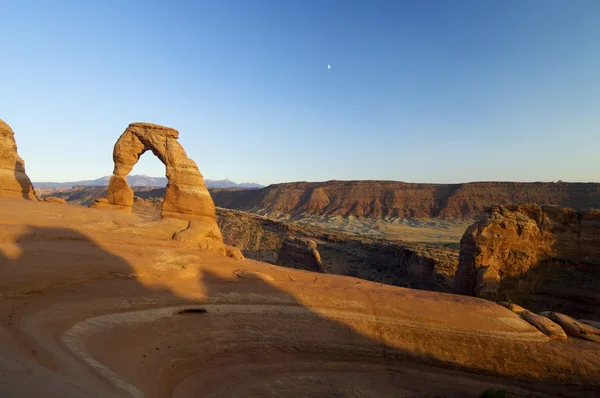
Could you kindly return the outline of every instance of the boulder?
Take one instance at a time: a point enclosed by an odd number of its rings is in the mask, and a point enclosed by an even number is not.
[[[49,202],[62,204],[66,204],[67,203],[64,199],[56,197],[49,196],[45,196],[47,197],[44,197],[44,201]]]
[[[108,187],[108,194],[107,198],[109,203],[116,205],[121,206],[125,209],[130,210],[133,205],[134,201],[134,193],[132,189],[124,176],[113,175],[110,179]]]
[[[303,269],[316,272],[326,272],[325,268],[322,263],[320,255],[317,249],[316,243],[312,240],[304,238],[299,238],[290,236],[284,240],[277,259],[276,264],[289,267]]]
[[[25,164],[23,159],[18,155],[16,142],[13,131],[8,124],[0,119],[0,196],[5,197],[23,198],[31,200],[37,200],[33,186],[25,171]]]
[[[539,330],[544,334],[554,340],[563,340],[568,338],[561,326],[546,317],[534,313],[526,309],[515,304],[504,302],[498,304],[500,304],[520,316],[524,320]]]
[[[89,207],[93,208],[102,209],[117,210],[122,211],[129,212],[132,210],[127,206],[122,206],[111,204],[107,198],[97,198]]]
[[[226,254],[227,256],[236,260],[244,260],[244,256],[241,251],[241,250],[235,247],[227,245],[225,245]]]
[[[550,319],[560,325],[568,335],[592,341],[600,342],[600,330],[592,326],[582,322],[580,322],[573,318],[561,313],[549,311],[545,311],[540,314]]]
[[[174,234],[173,239],[180,242],[192,242],[198,245],[198,249],[205,250],[218,251],[226,255],[226,250],[222,241],[221,231],[215,221],[214,225],[210,220],[190,220],[187,229]]]
[[[562,207],[528,204],[519,206],[496,206],[484,213],[464,233],[460,245],[459,263],[455,277],[455,293],[485,297],[493,296],[496,289],[498,295],[510,297],[514,301],[529,300],[527,306],[538,303],[539,309],[563,309],[582,317],[600,314],[600,210],[577,211]]]

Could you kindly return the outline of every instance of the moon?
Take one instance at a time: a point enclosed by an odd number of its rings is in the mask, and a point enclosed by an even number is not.
[[[327,65],[327,69],[331,69],[331,65]]]

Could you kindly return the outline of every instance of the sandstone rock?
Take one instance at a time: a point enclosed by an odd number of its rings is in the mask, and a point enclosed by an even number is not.
[[[215,206],[195,162],[189,158],[178,141],[179,133],[175,129],[148,123],[132,123],[116,142],[113,152],[114,170],[109,183],[106,201],[96,201],[90,207],[115,209],[130,212],[134,204],[134,192],[127,182],[126,178],[143,153],[149,150],[162,161],[166,168],[166,176],[168,181],[162,206],[161,216],[189,220],[188,228],[173,235],[173,239],[182,242],[197,243],[199,249],[215,251],[225,255],[227,251],[223,244],[221,233],[215,219]],[[239,258],[242,254],[229,250],[232,256]]]
[[[89,207],[93,208],[102,209],[118,210],[121,211],[130,212],[130,209],[126,206],[122,206],[116,205],[109,203],[108,199],[106,198],[99,198],[95,200],[94,201]]]
[[[99,198],[94,201],[94,204],[104,205],[104,204],[108,205],[109,203],[107,198]]]
[[[273,281],[274,279],[272,276],[262,273],[254,271],[244,270],[236,270],[232,273],[239,278],[244,279],[257,279],[265,281]]]
[[[108,194],[107,199],[109,203],[116,205],[122,206],[126,209],[130,209],[133,205],[134,201],[133,198],[134,194],[132,189],[128,184],[125,176],[112,175],[110,179],[108,189]]]
[[[517,314],[528,310],[516,304],[507,302],[498,302],[498,304],[512,311],[513,312],[517,313]]]
[[[113,153],[114,168],[109,189],[108,199],[110,204],[131,208],[133,201],[133,192],[127,183],[125,179],[142,154],[150,149],[166,166],[166,175],[168,182],[162,208],[162,216],[186,219],[202,219],[215,217],[215,206],[195,162],[189,158],[183,148],[177,140],[179,136],[178,130],[148,123],[132,123],[124,132],[115,145]]]
[[[514,304],[505,302],[498,303],[499,304],[518,314],[523,319],[535,327],[543,333],[552,339],[559,340],[567,339],[567,336],[561,326],[552,321],[546,317],[534,313],[524,308]]]
[[[240,249],[237,248],[232,246],[226,245],[225,246],[226,254],[227,256],[236,260],[244,260],[244,257]]]
[[[283,243],[276,262],[277,264],[295,268],[305,269],[310,271],[321,272],[326,272],[325,268],[323,264],[315,242],[309,239],[293,237],[289,236]]]
[[[32,200],[38,200],[31,182],[25,171],[25,165],[23,159],[18,155],[16,142],[14,137],[14,133],[8,124],[0,119],[0,196],[8,197],[22,198]]]
[[[217,250],[225,253],[225,248],[222,242],[222,238],[220,230],[216,222],[212,223],[208,220],[190,220],[188,224],[188,228],[182,231],[175,233],[173,237],[174,240],[182,242],[197,242],[200,249],[205,250]]]
[[[573,336],[592,341],[600,342],[600,330],[590,325],[578,321],[566,315],[560,313],[549,311],[545,311],[540,314],[559,324],[567,334]]]
[[[600,306],[600,210],[578,211],[565,208],[528,204],[519,206],[500,206],[491,208],[467,229],[461,240],[459,263],[455,280],[456,292],[469,295],[480,295],[478,272],[484,266],[499,275],[499,294],[525,299],[534,295],[539,299],[531,301],[543,302],[542,308],[562,308],[567,305],[571,313],[599,315]]]
[[[49,202],[64,204],[68,203],[64,200],[64,199],[56,197],[49,196],[45,196],[47,197],[44,197],[44,201]]]
[[[489,299],[495,299],[497,295],[498,288],[500,283],[500,276],[496,270],[488,266],[483,266],[485,267],[480,268],[476,275],[475,294],[476,296]]]

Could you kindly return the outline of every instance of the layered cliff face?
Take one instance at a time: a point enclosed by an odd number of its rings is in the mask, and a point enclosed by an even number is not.
[[[489,182],[458,184],[417,184],[389,181],[329,181],[314,183],[302,182],[271,185],[265,188],[256,190],[214,190],[212,194],[216,206],[245,211],[272,217],[337,216],[349,216],[375,218],[435,218],[449,220],[472,219],[491,206],[533,203],[571,207],[577,209],[600,208],[600,183],[531,183]]]
[[[385,241],[367,237],[275,220],[242,212],[217,208],[217,220],[223,235],[224,242],[241,249],[245,256],[249,258],[276,264],[282,247],[287,237],[310,240],[315,243],[324,269],[329,273],[352,276],[368,280],[401,286],[440,291],[451,291],[453,284],[453,279],[457,264],[457,252],[446,248],[400,242]],[[301,267],[302,262],[294,262],[295,266]],[[303,267],[310,270],[314,267]]]
[[[25,171],[25,165],[23,159],[18,155],[16,142],[13,131],[8,124],[0,119],[0,196],[9,197],[22,198],[32,200],[37,200],[36,195],[30,180]]]
[[[550,308],[572,313],[600,315],[600,211],[594,210],[580,212],[567,208],[529,204],[520,206],[497,206],[484,213],[465,233],[461,241],[459,265],[456,275],[456,292],[495,299],[504,296],[526,302],[535,308]]]

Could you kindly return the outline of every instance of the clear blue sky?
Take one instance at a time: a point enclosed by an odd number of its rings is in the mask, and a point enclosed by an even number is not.
[[[29,175],[35,181],[69,181],[99,177],[112,172],[112,145],[131,121],[146,121],[178,128],[187,154],[195,160],[206,178],[267,183],[304,180],[355,179],[384,179],[417,182],[461,182],[482,180],[549,181],[600,181],[600,1],[505,0],[491,1],[264,1],[100,1],[84,0],[28,1],[0,1],[0,117],[12,126]],[[148,153],[132,173],[164,176],[164,166]]]

